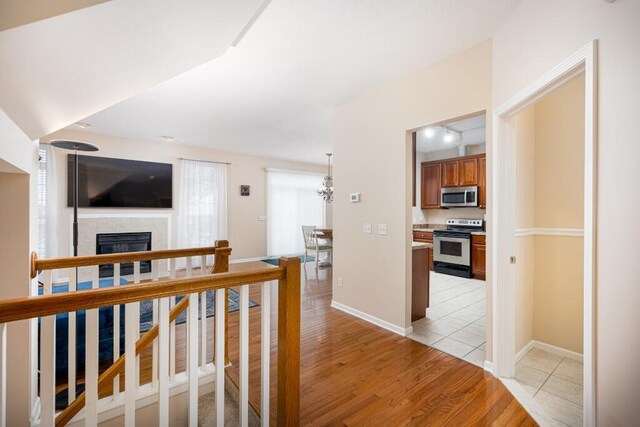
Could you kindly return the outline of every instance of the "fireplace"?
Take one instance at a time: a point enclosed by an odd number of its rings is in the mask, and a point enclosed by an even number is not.
[[[96,235],[96,254],[107,254],[127,252],[151,251],[151,232],[130,232],[128,233],[105,233]],[[99,277],[112,277],[114,271],[113,264],[99,265]],[[121,276],[133,274],[133,263],[121,263],[120,272]],[[140,273],[147,273],[151,272],[151,261],[140,261]]]

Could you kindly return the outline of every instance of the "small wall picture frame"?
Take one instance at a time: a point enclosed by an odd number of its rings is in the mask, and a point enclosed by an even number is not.
[[[240,195],[243,196],[250,196],[250,185],[241,185],[240,188]]]

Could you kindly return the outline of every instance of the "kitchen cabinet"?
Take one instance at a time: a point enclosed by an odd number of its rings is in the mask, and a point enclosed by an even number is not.
[[[424,209],[439,208],[440,206],[441,170],[441,163],[428,163],[421,165],[421,208]]]
[[[413,322],[426,317],[426,309],[429,305],[429,280],[428,257],[428,251],[432,248],[424,247],[420,247],[412,249],[412,280],[411,321]]]
[[[458,186],[473,186],[478,185],[478,158],[467,158],[458,161],[459,176],[458,177]]]
[[[486,276],[486,235],[471,235],[471,262],[472,276],[476,279],[485,280]]]
[[[429,243],[433,243],[433,233],[430,231],[413,231],[413,241],[420,242]],[[429,271],[434,271],[433,251],[433,247],[428,247],[428,261]]]
[[[459,160],[454,160],[452,161],[445,161],[441,162],[441,172],[441,187],[454,187],[459,185]]]
[[[483,156],[478,159],[478,202],[479,208],[486,209],[486,194],[487,190],[486,181],[486,158],[487,157]]]
[[[431,209],[440,208],[441,188],[473,186],[478,186],[478,203],[480,208],[486,208],[486,154],[480,154],[437,161],[425,162],[421,163],[421,209]]]

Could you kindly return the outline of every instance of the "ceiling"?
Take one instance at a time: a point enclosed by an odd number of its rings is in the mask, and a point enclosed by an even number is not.
[[[331,150],[331,116],[333,107],[359,97],[366,92],[416,71],[451,54],[488,39],[521,1],[514,0],[349,0],[306,1],[302,0],[273,0],[237,45],[218,58],[169,80],[149,90],[82,120],[92,125],[87,131],[118,135],[122,137],[166,143],[159,136],[174,136],[173,144],[188,144],[255,155],[317,163],[324,163],[324,153]]]
[[[431,152],[449,149],[459,147],[455,141],[446,141],[445,136],[447,133],[447,129],[462,136],[461,145],[474,145],[481,144],[486,142],[486,114],[482,114],[462,120],[448,123],[441,126],[435,126],[427,127],[416,132],[416,151],[421,152]]]
[[[68,12],[6,30],[0,32],[0,106],[31,139],[39,138],[131,97],[149,88],[222,55],[234,41],[261,8],[263,0],[114,0]],[[78,7],[89,3],[78,2]],[[37,8],[36,0],[30,6]]]

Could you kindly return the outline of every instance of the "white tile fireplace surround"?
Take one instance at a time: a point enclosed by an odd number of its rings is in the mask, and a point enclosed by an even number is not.
[[[78,250],[78,255],[96,255],[97,234],[110,233],[151,232],[151,250],[159,250],[171,248],[170,238],[171,234],[171,216],[162,214],[80,214],[78,218],[79,229]],[[158,265],[158,277],[166,277],[168,268],[166,260],[159,260]],[[91,276],[88,268],[81,268],[79,274],[80,281],[90,280]],[[144,274],[140,277],[144,279],[152,275]],[[70,234],[72,237],[72,217],[70,221],[71,227]],[[74,252],[71,246],[70,253]]]

